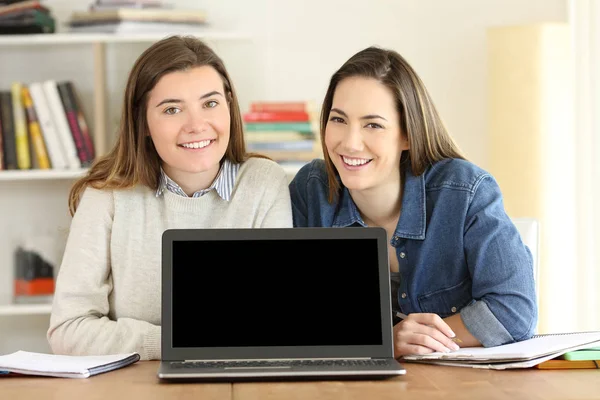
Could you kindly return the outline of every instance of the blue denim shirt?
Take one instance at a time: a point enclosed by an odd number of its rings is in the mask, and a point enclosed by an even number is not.
[[[397,301],[403,313],[435,313],[444,318],[459,312],[463,322],[470,333],[486,347],[528,339],[533,335],[537,322],[537,314],[532,255],[505,211],[499,186],[491,175],[468,161],[456,159],[447,159],[436,163],[419,176],[414,176],[409,169],[406,173],[401,213],[391,244],[396,250],[401,278]],[[301,168],[290,184],[294,227],[331,227],[366,226],[348,190],[343,187],[340,197],[333,205],[328,202],[327,176],[323,160],[314,160]]]

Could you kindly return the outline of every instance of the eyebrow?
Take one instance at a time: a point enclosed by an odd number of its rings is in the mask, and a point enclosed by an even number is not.
[[[156,107],[159,107],[164,104],[169,103],[181,103],[182,101],[183,100],[172,98],[167,98],[158,103]],[[217,95],[224,97],[222,93],[218,91],[212,91],[202,95],[199,99],[201,100],[212,96]]]
[[[381,119],[385,121],[387,121],[387,119],[379,115],[375,114],[370,114],[360,117],[361,120],[376,119]],[[335,112],[347,118],[348,118],[348,116],[345,112],[341,110],[336,108],[332,108],[331,111],[331,112]]]

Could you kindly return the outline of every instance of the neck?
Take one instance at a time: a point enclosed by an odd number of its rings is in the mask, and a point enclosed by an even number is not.
[[[168,177],[177,183],[188,196],[189,196],[198,191],[208,188],[215,180],[220,168],[219,163],[215,167],[208,170],[196,173],[190,173],[171,169],[168,165],[163,165],[163,168]]]
[[[400,215],[402,202],[401,184],[400,179],[375,188],[364,190],[351,190],[350,194],[358,209],[365,223],[370,226],[374,226],[385,227],[391,225],[396,225]]]

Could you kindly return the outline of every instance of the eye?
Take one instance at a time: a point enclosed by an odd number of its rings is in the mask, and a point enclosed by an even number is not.
[[[373,129],[382,129],[383,127],[382,125],[375,123],[368,123],[365,127]]]
[[[207,101],[204,105],[205,108],[213,108],[217,106],[218,104],[218,102],[214,100],[209,100],[211,101]]]
[[[342,118],[335,116],[331,117],[330,117],[329,121],[332,122],[340,123],[344,123],[344,120]]]
[[[170,107],[166,109],[163,112],[168,115],[173,115],[179,113],[181,110],[178,108],[174,107]]]

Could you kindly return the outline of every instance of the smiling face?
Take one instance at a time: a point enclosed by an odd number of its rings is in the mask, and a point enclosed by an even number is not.
[[[201,182],[200,186],[208,187],[218,173],[221,160],[226,152],[230,135],[230,114],[222,79],[215,69],[209,66],[202,66],[183,71],[170,72],[162,77],[148,95],[147,120],[151,138],[162,161],[162,166],[169,177],[179,183],[193,180]]]
[[[388,88],[375,79],[359,77],[351,77],[342,80],[336,87],[328,120],[325,131],[325,143],[328,154],[339,174],[343,184],[350,190],[367,190],[391,183],[400,181],[400,160],[402,152],[409,148],[408,141],[401,131],[399,117],[394,96]]]

